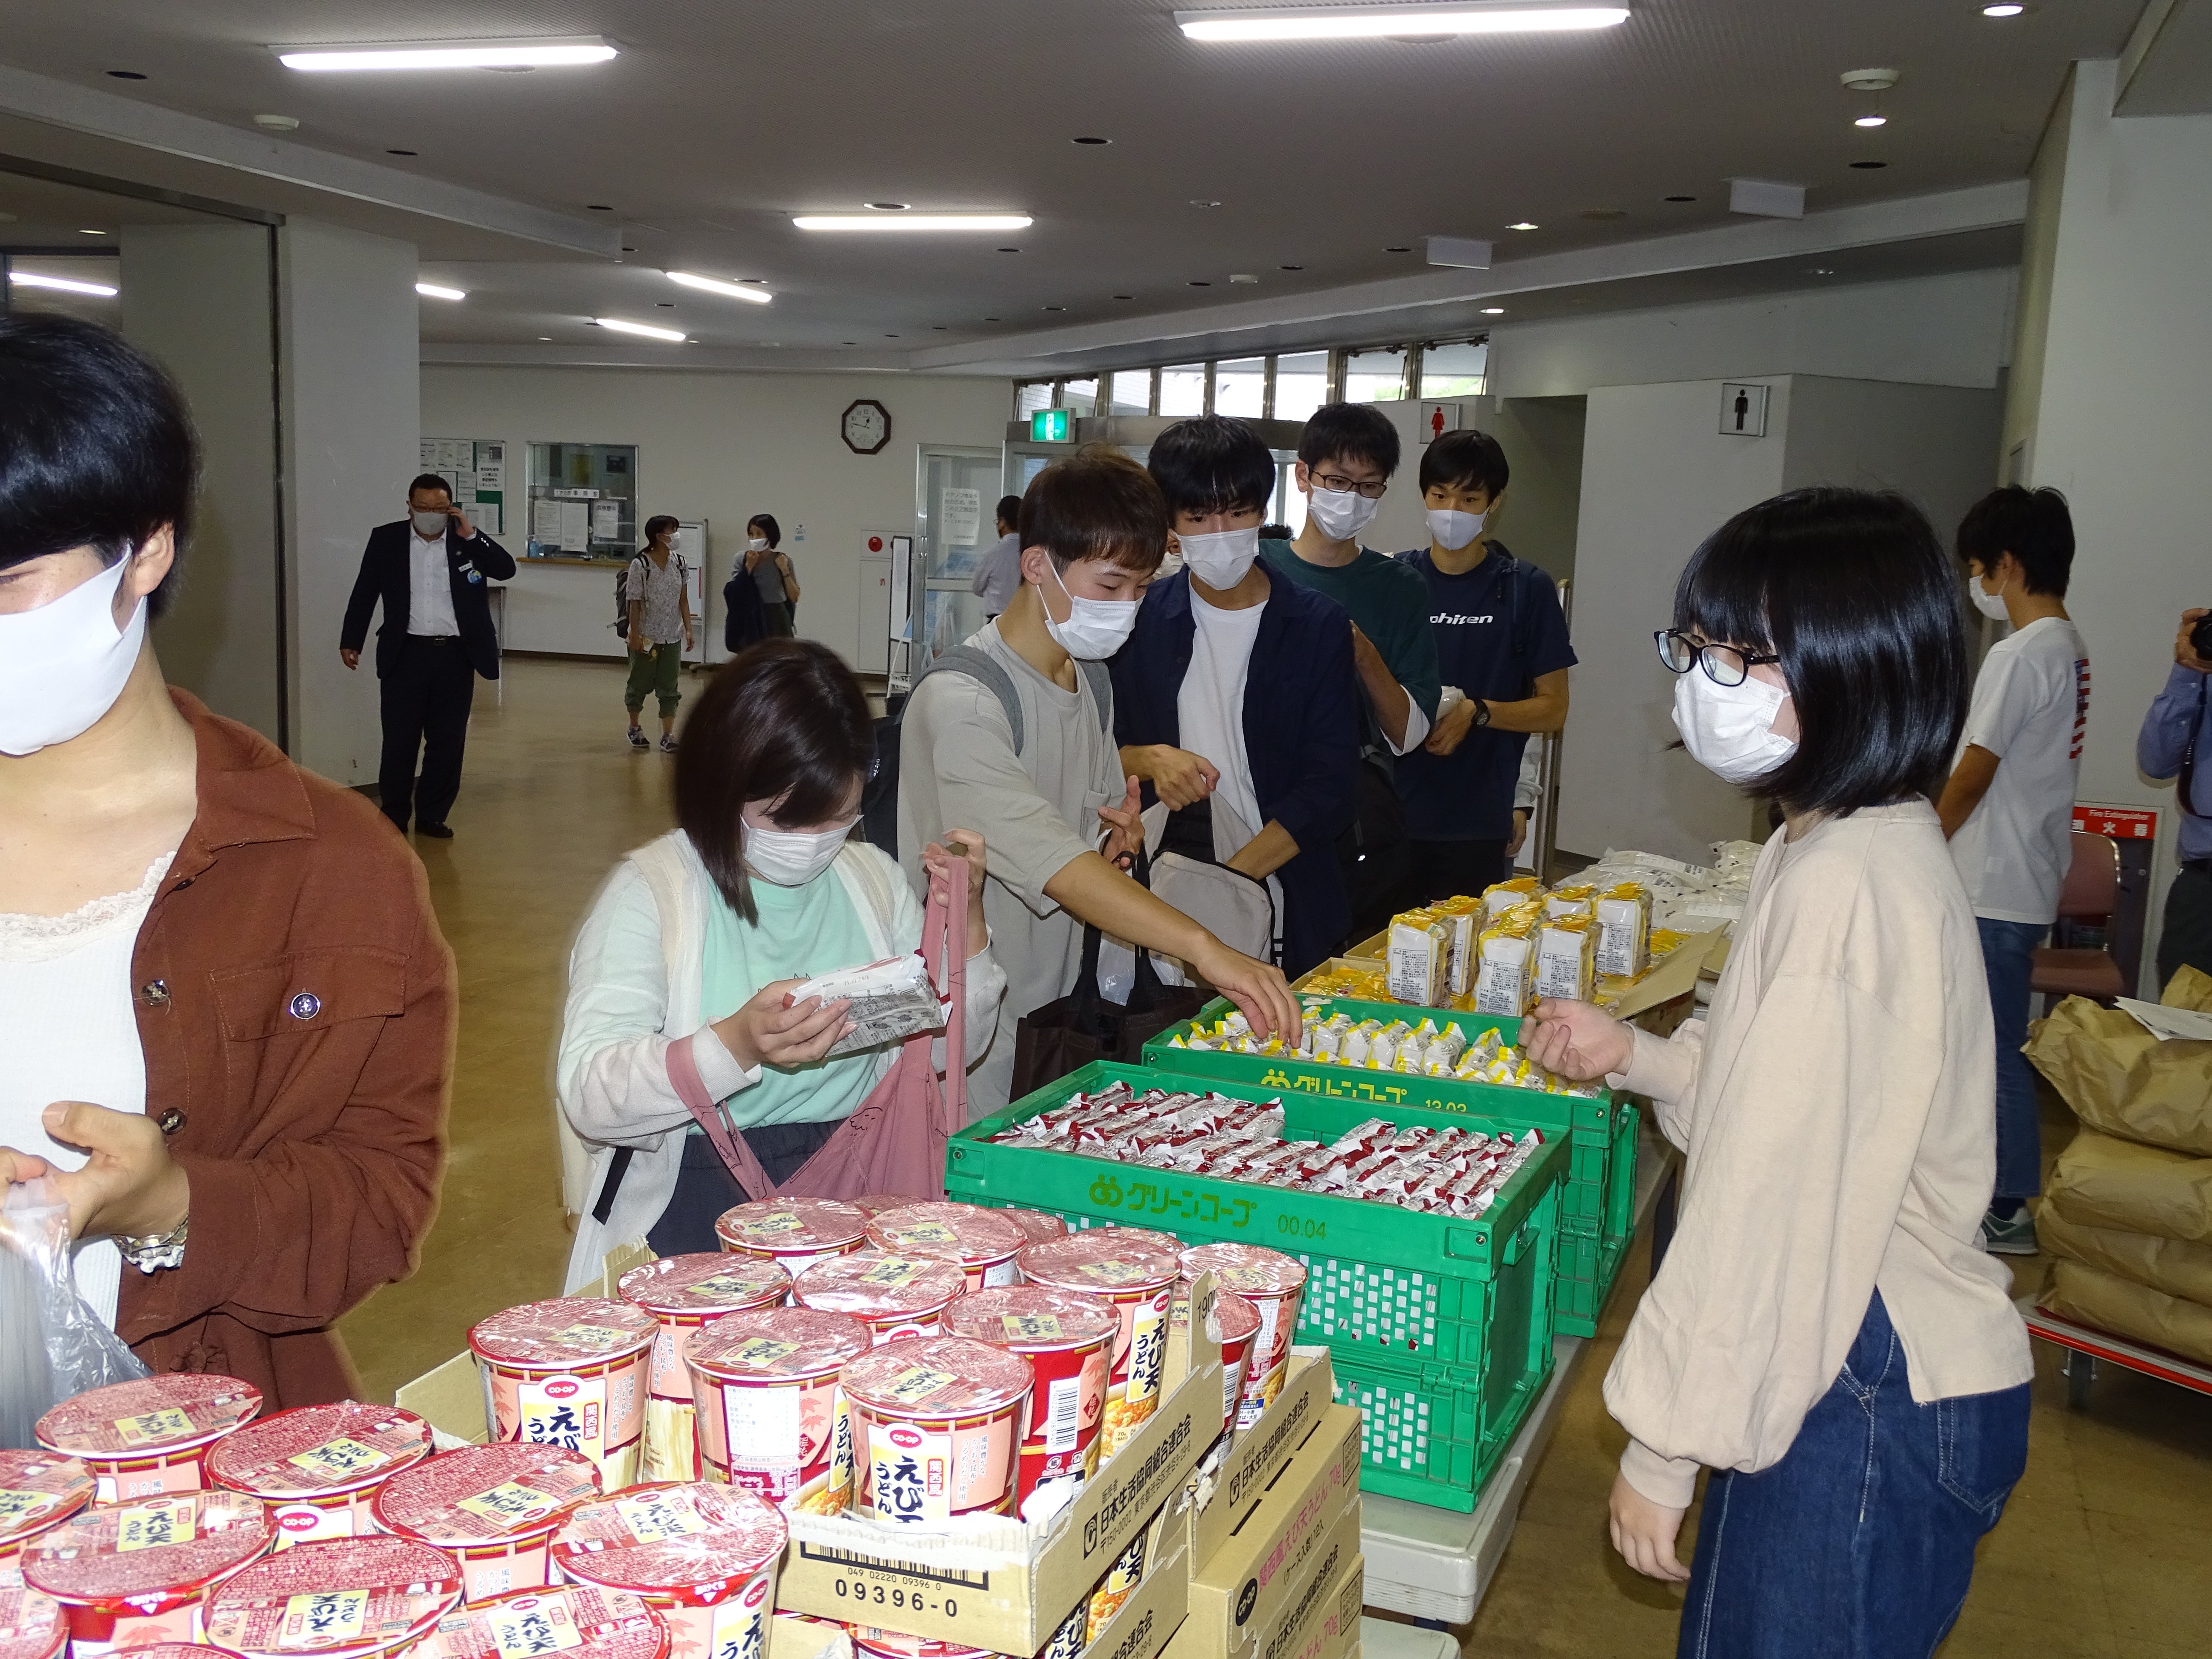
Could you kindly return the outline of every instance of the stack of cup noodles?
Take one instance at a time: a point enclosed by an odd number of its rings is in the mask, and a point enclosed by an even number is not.
[[[901,1523],[942,1523],[957,1516],[1008,1512],[1012,1506],[1035,1372],[1023,1356],[961,1337],[913,1338],[872,1350],[845,1365],[842,1381],[851,1422],[855,1468],[854,1508],[864,1517]]]
[[[866,1323],[845,1315],[792,1307],[731,1315],[697,1335],[687,1354],[694,1384],[699,1447],[705,1479],[750,1490],[787,1512],[837,1515],[847,1506],[852,1477],[851,1440],[838,1378],[845,1365],[868,1351],[873,1340]]]
[[[1213,1272],[1221,1287],[1251,1304],[1260,1316],[1259,1332],[1250,1340],[1238,1408],[1238,1428],[1249,1428],[1280,1393],[1286,1374],[1290,1349],[1297,1327],[1308,1270],[1296,1258],[1267,1247],[1218,1242],[1194,1247],[1182,1253],[1183,1272],[1192,1279],[1205,1272]]]
[[[109,1504],[136,1497],[199,1490],[206,1486],[205,1459],[211,1446],[260,1413],[264,1399],[259,1390],[243,1380],[208,1373],[167,1373],[88,1391],[57,1405],[39,1419],[34,1432],[40,1446],[82,1461],[94,1476],[94,1503]]]
[[[808,1267],[823,1260],[859,1249],[866,1244],[868,1216],[854,1206],[836,1200],[805,1198],[784,1198],[739,1204],[723,1213],[714,1224],[718,1241],[724,1252],[769,1258],[780,1263],[795,1279]]]
[[[787,1528],[783,1515],[761,1495],[738,1487],[700,1483],[660,1483],[638,1486],[579,1509],[556,1536],[553,1558],[564,1582],[629,1591],[660,1613],[670,1626],[672,1659],[762,1659]]]
[[[557,1447],[583,1454],[598,1466],[605,1489],[625,1487],[635,1480],[645,1415],[651,1352],[659,1327],[651,1314],[623,1302],[596,1297],[568,1297],[525,1304],[495,1314],[472,1328],[468,1338],[483,1375],[492,1437]]]
[[[65,1522],[93,1499],[94,1481],[91,1472],[81,1460],[42,1450],[0,1449],[0,1583],[19,1565],[19,1559],[37,1537]]]
[[[578,1506],[601,1495],[599,1468],[583,1454],[553,1446],[503,1442],[450,1449],[388,1480],[371,1501],[374,1526],[386,1533],[440,1548],[459,1562],[465,1597],[471,1602],[548,1584],[548,1550],[553,1534]]]
[[[1103,1299],[1114,1306],[1121,1322],[1111,1365],[1101,1455],[1111,1457],[1157,1409],[1164,1364],[1170,1310],[1176,1282],[1182,1277],[1181,1243],[1169,1234],[1126,1227],[1095,1227],[1024,1248],[1016,1258],[1026,1282]]]
[[[488,1601],[460,1607],[447,1615],[416,1651],[416,1659],[536,1659],[537,1656],[563,1654],[570,1659],[670,1659],[671,1638],[668,1623],[635,1593],[588,1584],[516,1591]]]
[[[75,1654],[87,1659],[116,1650],[164,1642],[197,1643],[204,1638],[204,1609],[212,1592],[269,1551],[275,1528],[259,1500],[228,1491],[168,1492],[88,1508],[40,1536],[21,1559],[24,1583],[66,1607]]]
[[[8,1576],[0,1576],[0,1659],[58,1659],[68,1644],[70,1635],[69,1620],[59,1602]]]
[[[792,1280],[781,1263],[764,1258],[708,1252],[657,1259],[623,1273],[617,1286],[621,1298],[652,1315],[659,1328],[652,1352],[641,1474],[647,1481],[692,1480],[702,1478],[695,1431],[693,1389],[684,1352],[700,1328],[729,1314],[780,1305],[788,1298]]]
[[[210,1598],[205,1619],[207,1641],[245,1659],[295,1659],[298,1655],[336,1659],[396,1659],[424,1638],[462,1600],[459,1567],[446,1552],[398,1537],[374,1536],[330,1540],[304,1544],[255,1563],[228,1581]]]
[[[1023,1230],[1000,1211],[965,1203],[946,1201],[920,1203],[878,1214],[870,1222],[867,1233],[872,1243],[890,1255],[951,1261],[963,1267],[969,1291],[1019,1283],[1019,1275],[1014,1263],[1017,1252],[1029,1242]]]
[[[957,1263],[867,1249],[820,1261],[804,1272],[793,1286],[793,1299],[798,1307],[857,1319],[867,1327],[875,1345],[906,1337],[934,1335],[941,1333],[945,1311],[968,1288],[964,1272]]]
[[[305,1541],[349,1537],[373,1531],[370,1504],[384,1481],[428,1458],[432,1447],[431,1427],[422,1418],[398,1407],[346,1401],[296,1408],[245,1425],[213,1448],[206,1462],[210,1485],[255,1496],[269,1505],[276,1528],[276,1548],[282,1550]]]
[[[1239,1408],[1255,1339],[1260,1335],[1262,1322],[1260,1311],[1249,1299],[1227,1290],[1218,1290],[1208,1339],[1218,1339],[1221,1344],[1224,1408],[1223,1433],[1231,1436],[1239,1428]],[[1174,1324],[1178,1329],[1187,1324],[1188,1315],[1188,1285],[1179,1285],[1174,1307]]]
[[[1121,1323],[1113,1309],[1096,1297],[1036,1285],[994,1288],[963,1297],[947,1311],[947,1334],[1006,1349],[1028,1358],[1035,1375],[1027,1432],[1020,1443],[1014,1511],[1026,1515],[1029,1498],[1041,1487],[1064,1482],[1082,1483],[1096,1474],[1113,1347]]]

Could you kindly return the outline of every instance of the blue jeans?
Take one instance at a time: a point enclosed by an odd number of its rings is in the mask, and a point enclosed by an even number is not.
[[[2021,1051],[2027,1038],[2032,955],[2049,930],[2047,926],[1977,917],[1991,1004],[1996,1042],[1996,1176],[1994,1197],[2001,1204],[2027,1198],[2039,1193],[2041,1171],[2039,1119],[2033,1068]]]
[[[1915,1405],[1910,1395],[1905,1353],[1876,1292],[1839,1376],[1812,1409],[1781,1462],[1755,1474],[1717,1470],[1709,1478],[1678,1643],[1680,1659],[1912,1659],[1930,1654],[1955,1623],[1972,1577],[1976,1542],[1995,1525],[2027,1462],[2028,1386]]]

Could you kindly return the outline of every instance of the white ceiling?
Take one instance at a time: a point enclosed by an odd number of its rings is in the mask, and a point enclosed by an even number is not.
[[[295,116],[286,164],[231,167],[228,198],[396,230],[419,190],[426,276],[471,290],[464,305],[424,304],[425,344],[570,354],[605,344],[594,313],[682,326],[708,351],[875,363],[919,351],[937,368],[1033,356],[1040,330],[1190,335],[1259,298],[1323,314],[1337,292],[1420,276],[1424,235],[1494,239],[1500,280],[1519,262],[1726,226],[1729,176],[1803,183],[1813,215],[2021,179],[2070,60],[2118,53],[2143,0],[2035,0],[2024,17],[1991,22],[1975,0],[1638,0],[1627,24],[1594,34],[1404,43],[1201,46],[1176,33],[1171,0],[386,0],[374,7],[282,0],[44,0],[13,9],[0,63],[29,73],[0,105],[0,153],[88,155],[102,144],[88,92],[252,135],[256,112]],[[335,76],[284,70],[268,43],[604,33],[623,55],[595,69]],[[848,210],[884,199],[928,209],[1020,208],[1038,222],[1024,233],[918,238],[808,236],[787,222],[797,210]],[[767,280],[775,303],[762,307],[674,289],[662,267]],[[52,114],[11,119],[37,102],[33,76],[80,99],[65,143]],[[1840,71],[1879,64],[1903,74],[1879,99],[1843,90]],[[1986,237],[1921,260],[2008,259],[2012,244]],[[605,260],[574,251],[611,221],[625,251]],[[288,183],[343,160],[359,189]],[[1757,279],[1785,287],[1822,279],[1784,258]],[[183,147],[141,140],[173,175]],[[1890,124],[1869,134],[1850,118],[1877,107]],[[220,168],[192,163],[201,194]]]

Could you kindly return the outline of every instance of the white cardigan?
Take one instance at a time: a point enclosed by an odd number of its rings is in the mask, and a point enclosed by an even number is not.
[[[709,903],[720,899],[689,836],[677,830],[629,855],[613,872],[594,902],[573,947],[556,1074],[562,1136],[580,1143],[564,1149],[564,1164],[588,1156],[586,1178],[571,1191],[579,1219],[562,1292],[570,1295],[598,1277],[608,1250],[645,1236],[661,1217],[676,1187],[691,1115],[668,1077],[666,1053],[675,1042],[688,1042],[708,1091],[720,1101],[759,1080],[760,1071],[738,1066],[701,1017],[704,926]],[[845,846],[832,868],[843,883],[877,960],[914,951],[920,943],[924,913],[896,864],[879,849],[856,842]],[[966,969],[966,1063],[973,1066],[990,1043],[1006,977],[988,948],[970,957]],[[625,1146],[635,1151],[605,1223],[592,1218],[616,1150]],[[897,1050],[887,1047],[875,1060],[871,1088],[889,1071]],[[934,1054],[941,1073],[945,1062],[941,1037]]]

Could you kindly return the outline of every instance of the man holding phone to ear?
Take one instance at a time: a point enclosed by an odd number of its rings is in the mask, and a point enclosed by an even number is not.
[[[383,602],[376,650],[382,730],[379,805],[404,836],[412,818],[418,834],[435,839],[452,837],[446,818],[458,794],[475,677],[499,678],[499,647],[489,615],[488,583],[515,575],[515,560],[455,507],[446,479],[424,472],[409,486],[407,518],[372,531],[342,626],[340,657],[349,669],[357,668],[373,610]]]

